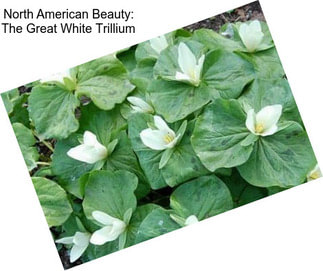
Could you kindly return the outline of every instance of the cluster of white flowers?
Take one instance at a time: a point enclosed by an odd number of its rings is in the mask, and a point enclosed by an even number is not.
[[[73,246],[70,252],[70,262],[72,263],[79,259],[88,247],[90,243],[96,245],[102,245],[108,242],[116,240],[126,229],[126,223],[119,219],[111,216],[103,212],[99,211],[93,211],[92,214],[93,218],[102,225],[102,228],[96,231],[92,235],[88,232],[75,232],[74,236],[66,237],[56,240],[56,243],[59,243]]]

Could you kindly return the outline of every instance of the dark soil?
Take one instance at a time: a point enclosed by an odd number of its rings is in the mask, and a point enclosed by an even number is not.
[[[262,21],[266,21],[264,16],[259,2],[257,1],[224,13],[219,15],[214,16],[188,26],[184,27],[184,29],[191,31],[202,28],[206,28],[214,30],[218,32],[222,25],[229,23],[233,23],[239,21],[243,21],[254,20],[256,19]]]

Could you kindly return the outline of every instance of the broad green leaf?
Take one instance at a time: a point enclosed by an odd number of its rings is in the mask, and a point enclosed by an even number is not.
[[[254,70],[252,65],[236,54],[222,50],[214,50],[206,54],[202,72],[200,85],[196,87],[186,83],[174,81],[175,72],[180,70],[177,63],[177,47],[173,46],[162,53],[156,64],[154,69],[156,75],[166,80],[159,79],[152,82],[148,90],[151,94],[151,98],[156,111],[160,114],[169,122],[173,122],[184,118],[193,112],[199,109],[213,99],[220,97],[228,99],[238,97],[246,85],[254,79]],[[203,51],[202,47],[193,43],[190,47],[198,58]],[[192,43],[186,43],[188,46]]]
[[[72,209],[67,197],[66,192],[58,184],[53,181],[40,177],[33,177],[32,180],[39,200],[47,221],[49,227],[62,225],[68,218],[72,212]]]
[[[135,86],[130,83],[126,76],[114,76],[103,75],[99,76],[96,76],[78,84],[77,86],[76,95],[80,96],[84,95],[92,99],[93,102],[100,108],[104,110],[110,110],[114,108],[116,104],[119,104],[123,102],[128,94],[134,90]]]
[[[118,76],[118,75],[126,73],[126,70],[124,66],[120,60],[118,60],[115,54],[110,54],[94,60],[88,62],[80,65],[75,68],[76,75],[77,79],[77,82],[80,83],[84,82],[94,77],[99,76],[107,75],[110,76]]]
[[[287,127],[277,132],[273,135],[264,137],[260,137],[258,141],[254,144],[254,147],[249,159],[246,163],[238,167],[239,172],[244,179],[251,184],[256,186],[265,187],[277,186],[286,188],[298,185],[304,182],[307,174],[317,163],[310,143],[306,133],[298,123],[291,121]]]
[[[166,165],[161,170],[163,176],[167,184],[172,187],[191,179],[210,173],[202,164],[196,155],[191,145],[190,139],[191,137],[194,125],[194,121],[189,122],[185,133],[180,143],[174,147],[174,151]]]
[[[119,59],[113,54],[89,62],[76,67],[77,73],[77,78],[76,95],[80,96],[84,95],[92,99],[95,105],[104,110],[110,110],[115,107],[115,105],[123,102],[126,97],[135,87],[135,86],[131,84],[127,78],[127,71]]]
[[[170,203],[171,208],[175,210],[177,214],[186,219],[188,216],[195,215],[200,220],[219,214],[228,210],[232,209],[233,205],[232,198],[229,190],[225,184],[220,179],[214,175],[207,176],[203,176],[188,182],[181,185],[171,194]]]
[[[37,133],[43,138],[53,138],[60,139],[67,138],[69,135],[77,130],[79,125],[74,113],[75,109],[79,106],[79,101],[71,92],[56,85],[48,85],[42,84],[34,87],[28,100],[29,104],[28,111],[29,109],[30,116],[35,125]]]
[[[134,114],[129,120],[129,134],[134,150],[138,156],[141,165],[152,188],[157,189],[164,187],[167,184],[172,187],[184,182],[192,178],[198,177],[207,174],[208,172],[201,163],[191,147],[190,139],[192,131],[195,122],[190,122],[180,143],[173,148],[173,152],[169,158],[168,162],[160,170],[160,162],[165,151],[159,151],[153,150],[145,146],[142,142],[139,135],[142,130],[148,128],[148,123],[153,123],[153,118],[151,115],[143,114]]]
[[[183,119],[195,111],[201,108],[211,100],[211,96],[206,86],[202,84],[197,88],[191,85],[185,83],[174,81],[168,81],[159,79],[152,81],[150,85],[148,90],[150,94],[151,99],[156,112],[164,117],[166,121],[171,123]]]
[[[100,171],[95,171],[90,174],[89,179],[85,188],[85,194],[83,202],[83,206],[84,212],[88,219],[92,219],[92,212],[98,210],[106,213],[122,220],[127,210],[131,208],[134,212],[137,204],[134,192],[138,183],[137,177],[132,173],[122,170],[113,172],[106,170],[102,170]]]
[[[245,124],[246,116],[238,101],[234,100],[230,100],[216,99],[213,103],[207,106],[204,111],[199,117],[196,123],[191,140],[194,150],[206,168],[212,171],[222,167],[228,168],[243,164],[247,161],[253,149],[253,145],[243,146],[241,143],[250,133]]]
[[[265,79],[269,79],[282,78],[285,74],[277,52],[275,47],[272,48],[267,50],[254,53],[250,54],[241,52],[236,53],[238,54],[249,62],[253,64],[255,71],[256,77],[258,78]]]
[[[135,57],[136,46],[132,46],[134,47],[129,48],[126,50],[118,53],[117,56],[117,57],[122,63],[128,71],[132,71],[136,66],[137,63]]]
[[[82,256],[81,260],[82,258],[83,263],[86,262],[102,257],[117,251],[119,250],[118,242],[118,238],[117,240],[110,242],[108,242],[103,245],[92,245],[91,242],[87,249]]]
[[[15,123],[17,122],[21,123],[28,128],[30,128],[29,111],[28,113],[27,106],[28,94],[23,94],[16,99],[14,100],[13,109],[10,115],[9,115],[11,123]]]
[[[241,47],[241,45],[235,41],[224,37],[224,36],[210,29],[199,29],[195,31],[194,30],[193,36],[192,38],[206,46],[209,50],[220,49],[221,49],[233,52]]]
[[[28,169],[30,171],[37,167],[37,162],[39,158],[39,155],[37,150],[35,146],[36,142],[31,130],[25,127],[23,124],[19,123],[15,123],[12,125],[23,156]]]
[[[292,120],[296,121],[301,122],[301,118],[299,113],[291,91],[288,81],[285,79],[276,79],[270,80],[256,79],[251,85],[244,93],[239,99],[239,100],[247,112],[251,107],[257,112],[261,110],[264,107],[268,105],[281,104],[283,108],[283,112],[281,118],[285,120]]]
[[[99,142],[100,142],[107,147],[110,142],[115,139],[119,131],[126,128],[126,122],[122,117],[119,111],[118,107],[110,111],[106,111],[102,110],[97,107],[92,103],[91,103],[81,108],[80,127],[78,133],[82,134],[86,131],[90,131],[96,135]]]
[[[146,217],[149,214],[154,210],[162,207],[159,206],[154,204],[146,204],[141,206],[136,209],[132,216],[129,224],[127,228],[127,238],[126,247],[128,247],[135,244],[136,237],[138,233],[139,228],[142,222]]]
[[[92,170],[97,165],[93,164],[89,164],[74,159],[68,156],[67,153],[70,149],[80,144],[79,139],[84,135],[80,134],[73,134],[68,138],[63,140],[59,140],[56,144],[52,158],[52,163],[51,165],[53,173],[57,176],[60,184],[62,186],[69,192],[79,198],[83,198],[83,193],[81,193],[81,184],[78,179],[84,174]]]
[[[159,169],[159,162],[162,156],[162,152],[153,150],[145,146],[142,142],[140,138],[140,132],[148,127],[147,124],[149,122],[153,122],[152,116],[147,114],[138,114],[138,113],[130,116],[128,120],[129,129],[128,131],[132,146],[134,151],[137,155],[142,169],[143,170],[152,189],[158,189],[167,186],[167,185]]]
[[[230,190],[234,204],[234,207],[236,207],[244,205],[262,198],[266,197],[268,194],[265,188],[257,187],[251,185],[243,179],[237,171],[238,170],[234,170],[231,176],[227,176],[222,178],[222,179]]]
[[[157,208],[148,214],[143,221],[140,226],[137,232],[136,243],[139,243],[147,240],[153,238],[180,228],[180,226],[174,221],[170,218],[169,212],[161,208]]]
[[[150,187],[145,175],[144,174],[141,169],[136,156],[132,149],[131,143],[127,136],[125,131],[122,131],[118,136],[119,141],[111,155],[108,156],[105,168],[111,170],[126,170],[135,174],[138,178],[138,185],[135,193],[138,198],[142,198],[144,196],[150,191]]]
[[[1,94],[2,99],[6,109],[8,115],[10,115],[12,113],[16,98],[17,100],[19,96],[19,92],[17,88],[16,88],[9,91],[2,93]]]
[[[155,61],[151,59],[147,59],[140,61],[137,65],[135,69],[134,68],[130,74],[130,81],[138,88],[142,90],[146,91],[150,83],[153,79],[153,68],[155,64]]]

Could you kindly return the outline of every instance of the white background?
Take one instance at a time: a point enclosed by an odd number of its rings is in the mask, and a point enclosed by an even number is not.
[[[258,270],[323,270],[322,253],[323,241],[322,230],[323,184],[320,179],[209,219],[200,223],[135,246],[72,269],[76,270]],[[25,1],[1,0],[0,12],[7,8],[83,9],[99,8],[106,10],[126,8],[135,12],[133,22],[136,26],[137,33],[133,35],[72,35],[68,36],[32,35],[0,35],[0,92],[5,91],[54,72],[59,71],[164,33],[240,6],[249,2],[236,0],[162,1],[82,1],[34,0]],[[0,205],[1,215],[0,230],[1,270],[36,270],[58,271],[63,269],[18,146],[2,103],[0,103],[0,174],[1,188]],[[294,1],[284,1],[262,0],[261,4],[290,83],[297,103],[319,161],[323,162],[322,123],[323,108],[322,70],[323,57],[322,46],[322,9],[320,0]]]

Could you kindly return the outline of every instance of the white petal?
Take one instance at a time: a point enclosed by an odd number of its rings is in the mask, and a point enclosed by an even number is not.
[[[100,144],[97,139],[96,135],[89,131],[85,131],[83,136],[83,140],[84,144],[91,146],[93,146],[97,144],[98,143]]]
[[[153,130],[149,128],[148,128],[140,132],[140,137],[143,143],[143,144],[152,149],[157,150],[163,150],[167,148],[164,139],[164,133],[161,131],[157,130]]]
[[[250,109],[250,111],[249,109],[247,113],[246,124],[245,122],[247,129],[248,127],[249,131],[253,133],[253,134],[257,134],[255,132],[255,123],[256,119],[255,118],[255,114],[254,109]]]
[[[77,160],[91,164],[93,164],[105,158],[107,154],[107,151],[105,147],[97,149],[97,148],[92,146],[88,146],[84,144],[75,147],[71,149],[67,152],[67,155],[76,160]]]
[[[101,211],[93,211],[92,214],[93,218],[100,223],[104,225],[112,225],[116,220],[120,220],[120,219],[113,217]]]
[[[307,181],[309,181],[317,179],[321,177],[322,177],[322,173],[320,169],[318,164],[317,163],[313,170],[310,171],[307,175]]]
[[[72,237],[66,237],[59,239],[55,241],[56,243],[67,244],[67,245],[69,244],[73,244],[74,236],[70,236]]]
[[[90,234],[89,233],[81,232],[76,232],[74,236],[73,242],[75,245],[82,246],[88,246],[90,238]]]
[[[166,122],[159,116],[154,116],[154,123],[158,130],[159,130],[165,133],[166,134],[168,133],[175,137],[175,134],[173,130],[169,128]]]
[[[278,128],[277,129],[277,124],[280,117],[282,113],[282,106],[279,104],[275,105],[266,106],[259,111],[256,115],[256,125],[261,124],[262,125],[264,130],[261,134],[262,135],[270,135],[276,132]]]
[[[93,244],[98,245],[102,245],[108,242],[116,240],[119,236],[125,229],[126,226],[124,222],[122,221],[119,222],[121,223],[114,223],[113,226],[106,226],[94,232],[91,237],[90,242]]]
[[[178,47],[178,62],[179,66],[183,73],[189,75],[194,68],[197,64],[196,57],[185,43],[181,42]]]
[[[163,34],[162,36],[161,36],[154,38],[149,41],[152,48],[159,54],[161,53],[161,51],[168,47],[168,43],[167,40]]]
[[[197,217],[194,215],[192,215],[188,217],[187,218],[185,221],[185,226],[191,225],[195,223],[199,222]]]
[[[198,62],[196,70],[197,70],[198,78],[199,79],[200,79],[203,66],[205,58],[205,57],[204,53],[199,59]]]
[[[70,262],[72,263],[76,261],[77,259],[81,257],[81,256],[87,248],[88,245],[84,246],[74,245],[71,250],[70,255]]]
[[[254,51],[258,48],[261,43],[264,36],[264,35],[261,29],[261,25],[259,21],[257,20],[254,21],[250,23],[242,23],[239,28],[239,34],[241,38],[242,41],[249,52],[253,52]]]
[[[175,79],[179,81],[190,82],[191,82],[191,78],[187,75],[181,72],[179,72],[177,71],[175,75]]]
[[[132,96],[130,96],[126,98],[132,105],[132,107],[135,111],[140,112],[149,113],[154,111],[152,107],[147,103],[143,100],[137,97]]]

